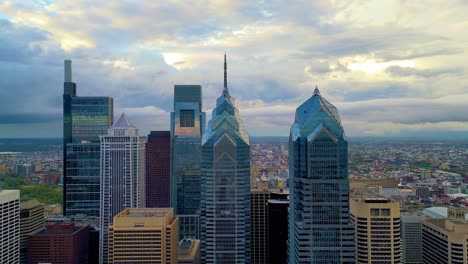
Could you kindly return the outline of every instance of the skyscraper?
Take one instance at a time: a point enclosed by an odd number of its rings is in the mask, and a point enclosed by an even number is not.
[[[199,226],[200,204],[200,164],[201,138],[204,130],[205,114],[202,110],[202,95],[201,86],[197,85],[174,85],[174,110],[171,114],[171,187],[170,195],[171,197],[170,205],[175,209],[175,213],[179,216],[179,238],[187,237],[196,238],[200,238]]]
[[[138,137],[138,129],[131,122],[125,114],[122,114],[120,118],[112,125],[108,132],[108,136],[101,136],[101,193],[100,216],[100,263],[107,263],[107,256],[108,226],[112,223],[113,217],[122,211],[127,208],[145,208],[145,137]]]
[[[170,207],[170,131],[151,131],[148,137],[148,141],[146,144],[146,207],[149,208]]]
[[[389,200],[384,198],[372,198],[358,199],[352,198],[350,204],[351,218],[355,227],[356,261],[359,263],[401,263],[400,224],[400,211],[398,202]]]
[[[20,258],[20,263],[26,263],[27,257],[27,241],[28,235],[36,232],[44,228],[44,205],[40,204],[36,199],[23,199],[20,203]]]
[[[1,236],[0,240],[1,244],[0,249],[0,263],[19,263],[20,257],[20,190],[0,190],[0,232]]]
[[[251,191],[251,260],[252,264],[263,264],[268,263],[268,230],[266,212],[266,205],[270,197],[270,192],[268,189],[252,188]]]
[[[417,212],[401,212],[401,230],[402,252],[402,263],[407,264],[422,264],[422,221],[424,218],[424,214]]]
[[[65,60],[65,76],[63,100],[63,166],[63,209],[64,215],[69,215],[84,214],[90,216],[99,216],[100,186],[100,171],[99,173],[100,151],[99,136],[105,135],[109,127],[113,121],[113,99],[109,97],[85,97],[77,96],[76,83],[72,82],[72,64],[71,60]]]
[[[427,218],[422,220],[422,263],[433,264],[463,264],[468,263],[468,222],[449,218]]]
[[[177,264],[178,248],[178,218],[174,214],[172,208],[143,208],[135,209],[126,209],[115,216],[113,222],[109,227],[109,263],[154,263]]]
[[[353,227],[350,223],[349,212],[348,148],[347,140],[341,122],[338,111],[334,106],[321,96],[319,91],[316,87],[312,97],[296,109],[295,120],[291,128],[289,144],[290,200],[289,231],[289,251],[288,256],[290,264],[299,263],[328,263],[354,263]]]
[[[203,136],[202,153],[202,202],[201,227],[202,237],[202,263],[251,263],[250,244],[250,153],[249,136],[245,130],[233,97],[229,94],[226,77],[226,59],[225,61],[225,84],[222,94],[218,99],[206,132]]]
[[[283,192],[271,192],[270,198],[267,202],[267,214],[268,236],[268,261],[265,263],[272,264],[282,264],[287,263],[287,251],[288,229],[288,223],[289,193]]]

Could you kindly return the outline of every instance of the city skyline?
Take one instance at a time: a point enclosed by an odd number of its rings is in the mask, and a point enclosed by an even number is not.
[[[323,1],[290,5],[269,3],[229,2],[214,3],[204,2],[194,6],[182,3],[142,3],[131,5],[124,3],[97,3],[90,9],[80,8],[84,3],[80,1],[68,2],[43,1],[29,4],[10,2],[0,3],[0,38],[7,40],[0,56],[0,87],[8,89],[0,101],[0,137],[58,137],[61,133],[61,106],[59,92],[62,83],[61,62],[69,58],[74,61],[74,80],[80,84],[80,91],[90,96],[111,96],[119,94],[115,99],[115,113],[127,112],[145,135],[151,130],[168,130],[173,84],[194,84],[202,85],[206,113],[210,113],[222,84],[220,56],[225,50],[232,63],[230,74],[231,89],[235,90],[249,132],[254,136],[265,135],[286,136],[297,105],[312,94],[315,84],[343,113],[342,120],[350,136],[382,136],[460,134],[468,132],[467,107],[468,96],[465,47],[468,39],[463,33],[468,5],[461,0],[442,3],[401,3],[397,1],[376,1],[334,4]],[[73,21],[82,21],[78,27]]]

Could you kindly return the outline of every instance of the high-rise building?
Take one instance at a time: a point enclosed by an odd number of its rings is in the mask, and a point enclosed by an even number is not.
[[[267,203],[270,198],[270,191],[267,189],[261,189],[255,188],[251,189],[251,193],[250,197],[251,201],[251,221],[250,219],[251,227],[251,264],[264,264],[268,263],[268,230],[266,213],[266,207]]]
[[[201,215],[202,251],[202,263],[251,263],[250,242],[250,139],[245,129],[238,110],[235,106],[235,99],[230,96],[227,86],[226,73],[226,59],[225,62],[225,80],[223,93],[218,99],[206,132],[203,136],[202,151],[202,211]]]
[[[385,198],[369,198],[359,199],[351,198],[350,205],[351,218],[355,228],[356,259],[357,263],[401,263],[400,224],[400,211],[398,202],[389,200]]]
[[[20,203],[20,263],[26,263],[27,259],[27,253],[28,235],[38,232],[44,228],[44,217],[45,219],[44,210],[44,205],[40,204],[36,199],[23,199]]]
[[[296,109],[295,120],[290,130],[289,160],[290,184],[289,247],[288,256],[290,264],[297,263],[354,263],[354,227],[350,224],[349,213],[348,146],[347,140],[341,122],[338,111],[334,106],[321,96],[319,91],[316,87],[312,97]]]
[[[65,60],[65,76],[63,100],[63,179],[63,209],[64,215],[71,216],[71,215],[82,214],[89,216],[99,216],[100,186],[100,151],[99,136],[106,135],[107,130],[113,121],[113,99],[109,97],[87,97],[77,96],[76,83],[72,82],[72,73],[71,60]]]
[[[170,131],[151,131],[148,137],[148,141],[146,144],[146,207],[151,208],[170,207]]]
[[[135,209],[126,209],[115,216],[113,222],[109,227],[109,258],[108,263],[154,263],[177,264],[178,248],[178,217],[174,215],[172,208],[147,208]]]
[[[0,241],[0,263],[19,263],[20,257],[20,190],[0,190],[0,232],[1,236]]]
[[[108,226],[112,223],[113,217],[127,208],[145,208],[145,137],[138,137],[138,130],[132,123],[124,113],[120,118],[115,122],[109,130],[107,136],[101,136],[101,193],[100,216],[100,263],[107,263],[107,252]]]
[[[27,177],[31,176],[34,172],[34,166],[30,164],[18,164],[16,167],[16,173],[21,177]]]
[[[174,112],[171,113],[171,163],[170,198],[171,196],[170,206],[175,209],[175,213],[179,216],[179,234],[180,238],[188,237],[195,238],[200,238],[199,226],[200,206],[200,169],[201,139],[204,130],[205,114],[202,110],[202,91],[200,85],[174,85]]]
[[[27,263],[51,263],[84,264],[88,263],[88,252],[89,226],[77,226],[73,223],[62,223],[58,224],[46,225],[44,229],[28,236],[28,254]]]
[[[429,264],[463,264],[468,263],[468,222],[460,220],[445,218],[427,218],[422,221],[422,263]]]
[[[401,212],[401,231],[402,253],[402,263],[407,264],[422,264],[422,221],[425,217],[423,213],[417,212]]]
[[[288,220],[289,198],[289,193],[284,191],[276,192],[277,191],[270,193],[270,198],[267,202],[267,214],[268,236],[268,259],[266,263],[271,264],[282,264],[287,263],[287,251],[288,229]]]
[[[200,240],[188,238],[189,239],[184,239],[179,242],[178,260],[178,264],[200,264],[201,262],[200,244]]]

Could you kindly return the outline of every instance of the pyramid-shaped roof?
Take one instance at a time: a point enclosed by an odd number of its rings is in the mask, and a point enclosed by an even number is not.
[[[125,113],[122,113],[121,117],[112,125],[111,129],[121,129],[136,128],[134,125],[129,119]]]

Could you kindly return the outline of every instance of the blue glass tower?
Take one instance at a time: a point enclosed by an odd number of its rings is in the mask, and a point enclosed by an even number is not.
[[[77,96],[76,85],[72,80],[72,75],[71,60],[65,60],[65,76],[63,100],[63,148],[63,174],[64,178],[63,193],[63,209],[64,215],[69,215],[83,214],[87,216],[99,216],[100,192],[100,141],[99,136],[106,135],[107,131],[113,121],[113,99],[109,97],[85,97]]]
[[[291,127],[289,145],[290,187],[289,244],[288,258],[290,264],[307,263],[325,264],[336,263],[354,263],[354,243],[353,228],[350,224],[349,209],[348,150],[348,144],[337,109],[320,95],[319,90],[316,88],[312,97],[297,108],[294,123]]]
[[[250,244],[250,155],[249,136],[245,130],[238,110],[235,106],[235,100],[231,97],[227,88],[226,71],[226,61],[225,63],[225,85],[222,94],[218,99],[206,132],[203,136],[201,169],[202,173],[202,203],[201,207],[202,261],[206,263],[251,263]]]
[[[170,204],[174,209],[179,218],[179,239],[187,237],[200,239],[200,225],[199,221],[200,211],[200,168],[201,146],[201,138],[204,130],[205,114],[202,110],[202,91],[200,85],[174,85],[174,112],[171,113],[171,149]]]

